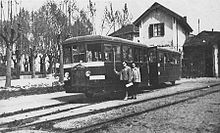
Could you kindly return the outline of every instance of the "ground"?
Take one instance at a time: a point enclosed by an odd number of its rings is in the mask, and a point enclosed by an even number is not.
[[[58,92],[63,91],[63,89],[60,85],[58,81],[58,78],[50,77],[46,77],[48,78],[42,78],[24,79],[16,79],[11,81],[11,87],[6,88],[4,87],[5,83],[5,80],[0,80],[0,100],[3,99],[7,99],[11,97],[14,97],[26,95],[43,94],[47,93]]]
[[[142,114],[141,115],[125,119],[123,121],[119,121],[115,123],[110,125],[106,125],[106,126],[99,130],[93,131],[100,133],[140,133],[170,133],[174,132],[181,133],[220,133],[220,92],[212,94],[206,96],[195,99],[182,103],[154,111]],[[199,83],[204,83],[205,85],[209,85],[205,83],[219,83],[220,79],[210,78],[200,78],[196,79],[183,79],[176,84],[184,85],[184,84],[188,86],[193,85],[190,87],[198,87]],[[33,132],[32,130],[22,130],[21,133],[24,132],[26,133]],[[147,94],[139,94],[137,100]],[[183,83],[185,82],[192,82],[191,84]],[[126,113],[127,111],[125,108],[124,112]],[[109,116],[104,113],[103,115]],[[41,131],[34,131],[37,132],[43,132]],[[92,121],[96,121],[93,118]],[[61,124],[66,126],[67,124]],[[175,85],[173,88],[175,89]],[[160,90],[161,92],[164,90]],[[118,101],[121,102],[123,101]]]
[[[219,93],[212,94],[185,102],[180,104],[175,105],[158,110],[147,113],[118,122],[107,126],[103,129],[95,132],[102,133],[132,133],[136,132],[141,133],[220,133],[220,91]]]

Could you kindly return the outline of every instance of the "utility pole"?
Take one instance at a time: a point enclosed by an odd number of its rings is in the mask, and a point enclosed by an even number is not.
[[[8,20],[10,20],[10,1],[8,0]]]
[[[17,5],[19,5],[19,3],[15,0],[15,15],[17,15]]]
[[[198,19],[198,35],[200,32],[200,19]]]
[[[12,19],[13,21],[12,16],[12,0],[11,1],[11,13],[10,14],[11,26],[12,28]]]
[[[3,30],[3,23],[2,16],[3,12],[2,14],[3,10],[3,7],[2,0],[1,1],[1,31],[0,31],[2,34]],[[5,51],[3,50],[4,48],[3,47],[3,43],[2,38],[0,42],[2,44],[0,45],[1,49],[0,47],[1,51]]]
[[[2,14],[3,10],[3,5],[2,0],[1,1],[1,31],[2,33],[3,26],[3,22],[2,18],[3,12]]]
[[[64,0],[64,2],[66,7],[65,11],[66,10],[65,12],[67,16],[68,11],[67,7],[68,8],[67,6],[68,0]]]

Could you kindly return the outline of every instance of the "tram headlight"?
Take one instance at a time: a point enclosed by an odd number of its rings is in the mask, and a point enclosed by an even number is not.
[[[91,71],[86,71],[85,74],[86,77],[89,77],[91,75]]]

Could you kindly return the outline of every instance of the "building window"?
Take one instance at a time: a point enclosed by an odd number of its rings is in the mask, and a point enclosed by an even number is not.
[[[153,37],[164,36],[164,23],[159,23],[157,24],[150,24],[149,27],[149,38]]]

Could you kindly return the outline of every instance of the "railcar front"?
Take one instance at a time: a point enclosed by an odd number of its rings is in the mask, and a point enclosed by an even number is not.
[[[96,93],[105,93],[117,90],[119,92],[121,87],[117,76],[114,73],[114,66],[120,66],[120,44],[111,37],[105,37],[96,35],[94,36],[84,36],[76,37],[68,39],[63,43],[64,63],[64,69],[65,75],[64,88],[67,93],[85,93],[87,97],[92,97]],[[112,52],[114,48],[115,52]]]

